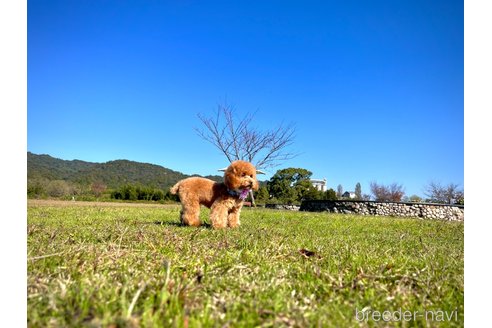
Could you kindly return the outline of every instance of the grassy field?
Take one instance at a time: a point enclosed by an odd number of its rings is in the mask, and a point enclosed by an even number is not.
[[[179,206],[144,206],[85,203],[29,202],[28,207],[28,327],[231,327],[323,327],[384,326],[448,327],[463,326],[464,294],[464,223],[408,219],[252,209],[243,209],[242,225],[239,229],[213,230],[206,226],[201,228],[182,227],[178,224]],[[208,210],[204,209],[201,218],[207,223]]]

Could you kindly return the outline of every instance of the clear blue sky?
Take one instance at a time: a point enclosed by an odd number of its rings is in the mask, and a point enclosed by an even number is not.
[[[267,129],[282,123],[295,123],[296,139],[290,150],[302,154],[276,168],[301,167],[313,171],[313,178],[327,178],[328,186],[334,189],[341,184],[345,190],[353,190],[357,182],[361,183],[363,193],[369,193],[369,182],[402,184],[407,195],[423,195],[423,187],[431,181],[464,185],[464,50],[463,1],[448,0],[398,1],[163,1],[29,1],[27,21],[28,79],[27,127],[29,151],[65,159],[77,159],[95,162],[124,159],[157,164],[188,174],[217,174],[216,169],[227,165],[225,158],[211,145],[202,140],[193,129],[201,125],[196,114],[211,114],[224,99],[235,106],[239,114],[257,110],[256,127]]]

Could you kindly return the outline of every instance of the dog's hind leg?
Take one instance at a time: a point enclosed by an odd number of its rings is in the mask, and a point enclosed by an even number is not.
[[[200,205],[201,204],[198,203],[194,204],[189,204],[181,210],[181,223],[185,225],[193,226],[197,227],[201,225],[200,218],[199,220],[200,209]]]

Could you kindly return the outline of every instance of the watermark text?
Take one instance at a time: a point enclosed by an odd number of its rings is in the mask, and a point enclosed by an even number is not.
[[[388,322],[415,321],[423,319],[426,321],[442,322],[447,321],[458,321],[458,311],[456,310],[451,311],[435,310],[425,310],[415,311],[403,310],[400,308],[392,311],[388,310],[380,311],[371,309],[369,306],[362,309],[355,308],[355,317],[357,321],[381,321]]]

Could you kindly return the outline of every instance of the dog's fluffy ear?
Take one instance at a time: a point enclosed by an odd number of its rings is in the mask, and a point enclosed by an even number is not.
[[[241,181],[239,177],[237,175],[236,169],[234,165],[230,165],[229,167],[225,169],[224,178],[224,182],[228,188],[228,189],[233,190],[238,189],[241,185]]]

